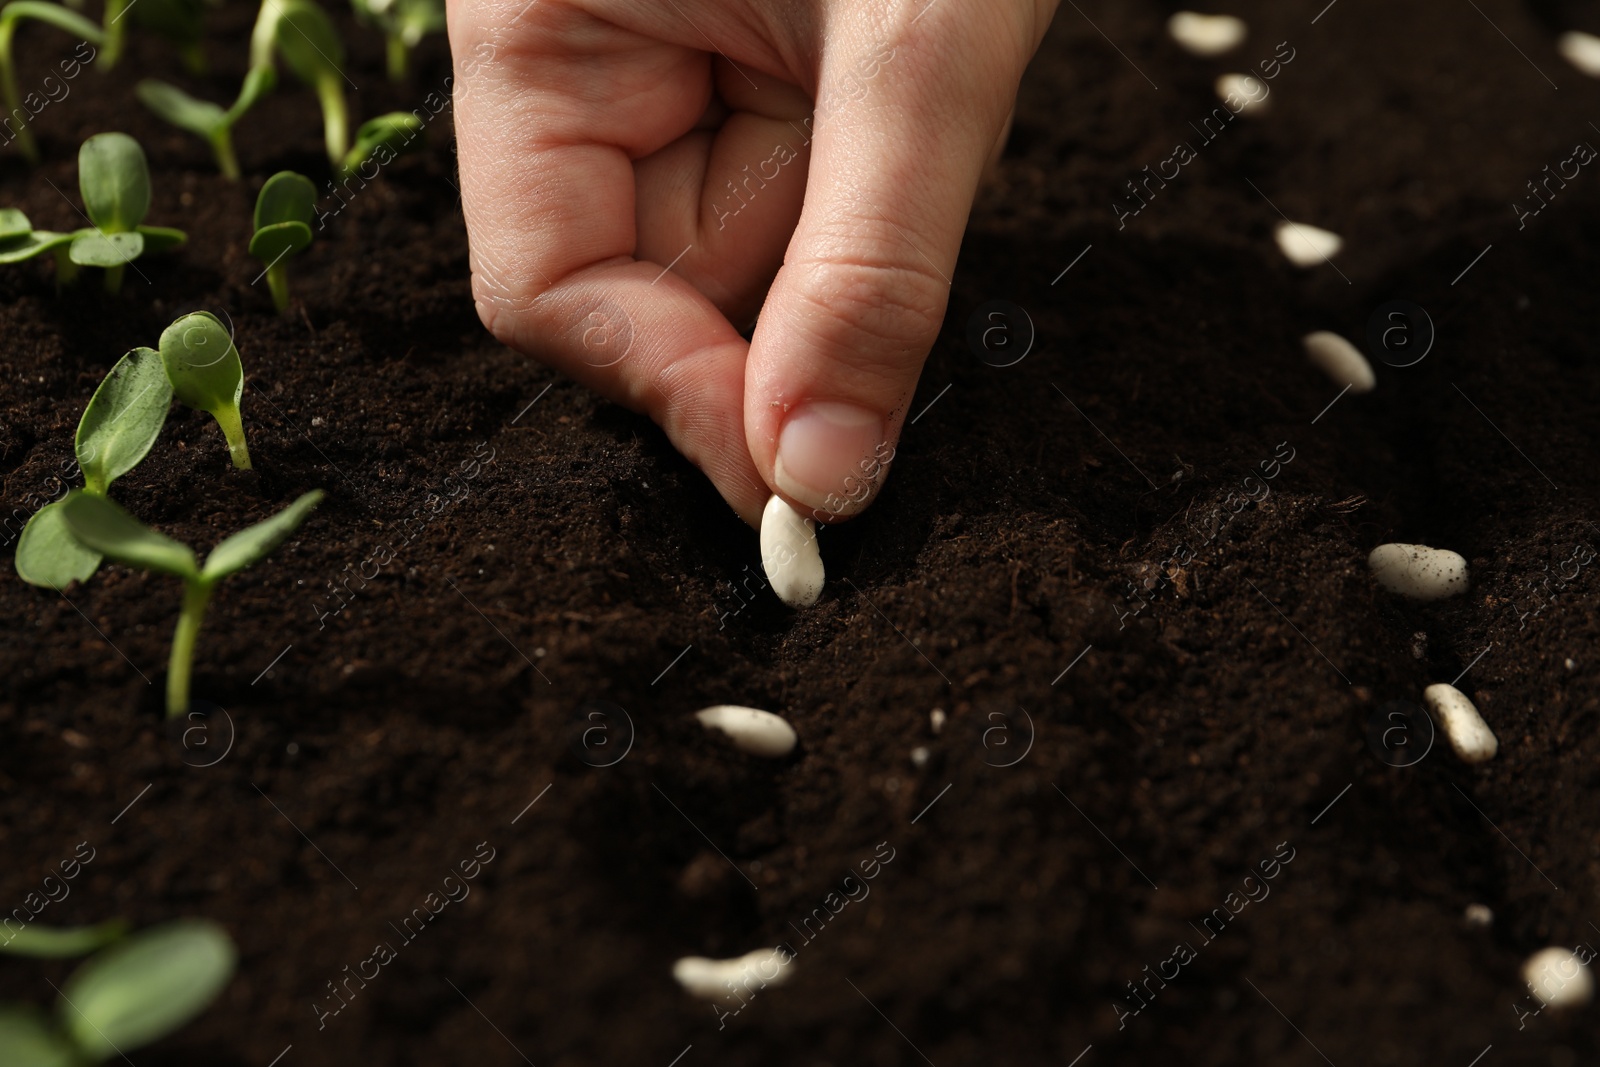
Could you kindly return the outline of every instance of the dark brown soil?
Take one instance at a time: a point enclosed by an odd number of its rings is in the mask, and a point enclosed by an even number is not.
[[[235,472],[209,418],[177,409],[155,451],[113,493],[145,521],[203,548],[319,485],[330,497],[293,541],[224,587],[201,637],[194,691],[231,717],[187,734],[159,718],[176,583],[111,565],[63,598],[1,579],[0,910],[16,907],[83,841],[96,857],[39,923],[206,916],[226,924],[243,952],[239,973],[215,1008],[137,1064],[309,1064],[1280,1064],[1584,1065],[1600,1054],[1596,1010],[1538,1013],[1518,969],[1540,947],[1600,945],[1600,707],[1596,567],[1569,562],[1597,543],[1596,247],[1600,245],[1600,175],[1588,166],[1519,231],[1512,203],[1581,141],[1599,145],[1600,90],[1556,56],[1555,36],[1587,13],[1558,4],[1232,0],[1252,37],[1225,62],[1185,56],[1161,32],[1168,3],[1064,5],[1027,81],[999,181],[983,193],[892,479],[870,516],[824,536],[830,581],[821,605],[796,617],[758,587],[755,539],[655,428],[492,343],[475,320],[445,111],[430,144],[354,196],[292,269],[296,312],[279,320],[245,250],[253,195],[267,174],[288,166],[327,180],[311,94],[280,90],[240,130],[244,185],[222,182],[202,145],[129,103],[135,78],[172,62],[147,35],[109,79],[90,69],[37,122],[49,162],[37,172],[4,155],[0,201],[55,229],[75,222],[75,144],[108,127],[137,135],[157,172],[152,223],[187,226],[188,248],[141,264],[118,300],[88,283],[57,297],[44,265],[0,272],[0,467],[6,515],[48,500],[82,406],[113,360],[192,308],[229,313],[250,379],[244,404],[257,471]],[[1420,764],[1391,768],[1368,747],[1368,722],[1472,666],[1461,682],[1500,738],[1498,759],[1468,768],[1439,739]],[[1376,393],[1343,396],[1303,360],[1298,337],[1324,327],[1360,340],[1375,308],[1397,298],[1425,307],[1439,335],[1421,364],[1378,368]],[[788,976],[723,1022],[670,978],[677,956],[731,956],[784,941],[798,953]],[[1472,563],[1469,594],[1420,607],[1376,591],[1363,559],[1388,539],[1454,547]],[[357,117],[420,105],[450,71],[443,41],[429,41],[406,85],[383,81],[380,41],[346,23]],[[777,765],[737,755],[696,726],[691,711],[726,700],[783,711],[803,741]],[[1214,76],[1270,57],[1290,46],[1264,116],[1201,139]],[[1039,339],[1023,362],[996,369],[968,348],[968,319],[995,298],[1025,308]],[[1271,244],[1278,210],[1347,238],[1336,267],[1296,272]],[[242,3],[219,14],[207,96],[232,98],[251,12]],[[463,862],[493,852],[465,898],[408,943],[395,929]],[[1119,232],[1112,204],[1181,140],[1199,156]],[[0,962],[0,998],[47,1004],[71,963]],[[397,956],[319,1030],[317,1005],[383,941]],[[20,81],[40,80],[71,44],[28,31]],[[848,873],[877,856],[870,896],[833,914]],[[1494,910],[1488,930],[1463,922],[1472,902]]]

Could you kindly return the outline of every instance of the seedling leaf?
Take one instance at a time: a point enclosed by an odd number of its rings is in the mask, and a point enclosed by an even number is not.
[[[207,558],[201,572],[202,578],[208,581],[216,581],[253,564],[268,555],[300,525],[309,513],[326,496],[322,490],[314,490],[303,495],[286,508],[270,518],[231,535],[218,545]]]
[[[269,65],[251,68],[247,73],[238,98],[228,110],[227,114],[230,126],[256,103],[270,92],[276,85],[277,76],[275,68]]]
[[[165,422],[173,394],[161,357],[151,348],[136,348],[122,357],[98,387],[85,410],[77,430],[75,448],[87,491],[104,494],[112,482],[137,465],[150,450]]]
[[[109,234],[130,231],[140,224],[148,212],[151,197],[148,165],[143,151],[134,139],[123,133],[102,133],[91,137],[82,144],[79,154],[79,180],[87,214],[96,227]]]
[[[35,231],[24,237],[10,239],[0,244],[0,264],[9,264],[27,260],[71,243],[75,235],[71,233],[57,233],[46,231]]]
[[[378,156],[379,164],[386,164],[416,142],[424,129],[423,121],[413,112],[394,112],[378,116],[362,124],[357,133],[355,142],[340,164],[342,173],[348,175],[370,159]]]
[[[62,1025],[88,1057],[97,1062],[155,1041],[179,1028],[207,1008],[233,975],[238,952],[221,926],[205,920],[180,920],[139,932],[92,957],[66,980],[58,1010]]]
[[[0,19],[14,22],[23,18],[30,18],[52,25],[68,34],[76,36],[97,46],[103,45],[105,37],[101,27],[88,19],[57,4],[38,0],[12,0],[0,14]]]
[[[249,245],[249,251],[252,256],[272,267],[285,258],[297,254],[311,243],[313,236],[310,226],[299,222],[282,222],[257,230]]]
[[[163,252],[187,243],[187,236],[185,232],[174,228],[140,225],[135,231],[144,238],[144,253],[151,254]]]
[[[176,397],[186,405],[212,414],[225,434],[236,466],[247,470],[250,465],[239,408],[243,385],[242,364],[227,331],[216,317],[207,312],[197,312],[179,318],[163,332],[160,341],[160,353]]]
[[[8,240],[29,235],[32,231],[31,223],[23,212],[15,209],[0,209],[0,241]]]
[[[121,919],[89,926],[67,927],[49,927],[35,922],[10,933],[9,940],[0,941],[0,952],[13,955],[40,958],[70,958],[86,955],[122,937],[128,931],[128,924]],[[13,1062],[0,1056],[0,1064]]]
[[[77,1067],[81,1062],[76,1049],[47,1022],[43,1014],[32,1008],[8,1007],[0,1009],[0,1062],[10,1067]]]
[[[77,232],[71,236],[69,255],[72,262],[80,266],[111,268],[123,267],[134,260],[145,250],[145,237],[137,232],[103,232],[99,230],[86,229]]]
[[[288,222],[297,222],[308,225],[313,218],[317,193],[315,185],[306,177],[291,171],[280,171],[267,180],[258,196],[254,212],[254,226],[258,230],[270,225]]]
[[[199,578],[198,561],[190,548],[145,526],[118,505],[103,496],[75,490],[60,505],[66,524],[74,538],[84,546],[111,559],[134,567],[173,575],[191,582]]]
[[[170,124],[209,140],[218,129],[229,124],[229,113],[215,103],[194,98],[174,85],[154,79],[145,79],[136,84],[135,91],[138,98],[159,117]]]
[[[101,561],[101,554],[80,544],[73,536],[66,522],[64,511],[65,500],[46,504],[28,520],[18,541],[14,561],[18,576],[27,583],[43,588],[60,590],[75,582],[85,581],[95,573]]]
[[[308,85],[314,86],[329,77],[342,79],[343,47],[336,29],[324,11],[310,0],[283,0],[275,31],[277,49],[294,74]]]

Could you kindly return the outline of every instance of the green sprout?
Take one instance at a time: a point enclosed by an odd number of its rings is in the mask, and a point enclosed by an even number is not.
[[[252,468],[239,406],[243,387],[242,364],[231,337],[220,321],[208,312],[196,312],[177,319],[163,332],[159,344],[161,359],[177,399],[189,407],[210,413],[223,431],[235,468],[247,470]]]
[[[390,80],[399,81],[404,77],[410,52],[426,34],[443,30],[447,21],[444,0],[351,0],[352,6],[362,21],[379,26],[387,38],[387,69]]]
[[[178,920],[132,934],[99,951],[70,974],[61,988],[54,1021],[30,1006],[0,1006],[0,1062],[11,1067],[90,1067],[172,1034],[206,1009],[231,979],[237,960],[237,949],[222,927],[206,920]]]
[[[120,290],[126,265],[146,252],[160,252],[183,244],[187,237],[181,230],[141,225],[150,205],[151,193],[148,165],[143,151],[134,139],[123,133],[103,133],[92,136],[82,144],[79,154],[79,180],[86,213],[94,226],[74,232],[68,251],[72,264],[105,268],[105,289],[113,295]]]
[[[289,297],[287,259],[304,250],[313,239],[310,223],[315,210],[316,188],[308,178],[290,171],[283,171],[274,175],[263,185],[254,210],[254,234],[249,245],[249,253],[266,265],[265,273],[276,309],[281,313],[287,309]]]
[[[358,169],[374,158],[380,166],[388,163],[405,150],[424,130],[423,121],[414,112],[394,112],[381,115],[362,124],[357,133],[354,145],[350,148],[337,168],[339,179],[344,180],[356,174]]]
[[[85,480],[84,492],[105,497],[112,483],[142,461],[159,436],[174,394],[158,352],[140,347],[123,356],[97,388],[81,418],[75,438],[75,455]],[[74,581],[85,581],[97,571],[101,555],[80,545],[67,531],[59,501],[45,505],[28,520],[19,539],[13,563],[20,578],[38,587],[62,589]]]
[[[8,938],[0,941],[0,953],[37,958],[71,958],[86,955],[122,937],[128,931],[128,924],[122,920],[112,920],[91,926],[67,927],[49,927],[35,923],[23,926],[14,931],[7,929]]]
[[[16,127],[16,139],[19,149],[28,162],[36,165],[40,159],[37,145],[27,124],[28,115],[17,88],[12,51],[13,36],[19,22],[24,19],[33,19],[55,27],[99,47],[105,45],[105,36],[99,27],[84,17],[58,5],[40,0],[13,0],[0,9],[0,91],[6,107],[6,120],[14,122]]]
[[[349,120],[343,89],[345,78],[341,65],[344,58],[343,45],[333,24],[325,12],[311,0],[281,0],[281,8],[273,27],[273,44],[293,73],[316,92],[324,117],[326,151],[331,164],[338,168],[349,148]]]
[[[134,89],[138,98],[159,117],[170,124],[201,137],[210,145],[221,173],[230,180],[239,180],[240,170],[233,145],[232,130],[239,119],[275,86],[276,70],[270,65],[250,68],[238,97],[227,110],[214,103],[195,98],[169,83],[153,79],[141,80]]]
[[[26,215],[16,209],[0,209],[0,264],[20,263],[48,252],[55,256],[57,290],[75,277],[77,269],[70,259],[68,250],[74,234],[34,230]]]
[[[106,557],[132,567],[168,574],[184,580],[185,594],[170,653],[167,689],[167,718],[181,717],[189,708],[190,676],[196,641],[215,584],[267,556],[299,526],[324,495],[320,489],[306,493],[278,514],[229,536],[212,550],[202,566],[190,547],[148,528],[108,498],[74,490],[61,505],[67,525],[75,539]]]

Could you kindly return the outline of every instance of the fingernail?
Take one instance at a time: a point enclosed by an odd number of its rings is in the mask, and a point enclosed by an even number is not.
[[[855,405],[831,401],[814,401],[803,404],[790,412],[780,432],[773,476],[779,490],[815,511],[831,516],[849,516],[861,510],[872,497],[886,462],[880,453],[885,443],[883,419],[877,414]]]

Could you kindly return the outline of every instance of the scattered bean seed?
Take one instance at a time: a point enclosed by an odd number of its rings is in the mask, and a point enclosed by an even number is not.
[[[1536,953],[1523,964],[1522,974],[1525,981],[1545,1005],[1558,1008],[1575,1007],[1588,1003],[1593,994],[1593,978],[1584,962],[1570,950],[1560,947],[1549,947]]]
[[[1330,331],[1316,331],[1303,337],[1303,344],[1309,360],[1337,385],[1348,386],[1353,393],[1368,393],[1376,386],[1376,379],[1369,361],[1356,347],[1343,337]]]
[[[801,514],[779,496],[773,495],[764,510],[760,532],[760,546],[764,571],[775,593],[785,604],[796,609],[812,606],[820,596],[825,580],[825,574],[816,537],[814,520]]]
[[[940,734],[947,718],[946,714],[943,709],[935,708],[930,713],[930,728],[935,735]]]
[[[1428,601],[1455,595],[1467,590],[1468,578],[1466,559],[1456,552],[1411,544],[1391,543],[1377,546],[1368,557],[1368,564],[1380,585],[1392,592],[1414,599]]]
[[[673,964],[673,978],[690,994],[703,999],[731,1003],[743,1000],[737,990],[749,991],[783,983],[790,976],[787,968],[793,961],[793,955],[779,948],[755,950],[740,957],[723,960],[695,956],[680,958]]]
[[[1217,78],[1213,86],[1218,98],[1232,109],[1233,105],[1228,103],[1231,99],[1238,102],[1237,113],[1243,115],[1260,114],[1267,110],[1269,98],[1265,95],[1266,87],[1261,80],[1251,75],[1238,73],[1225,73]]]
[[[1428,686],[1424,691],[1423,700],[1428,709],[1440,723],[1455,753],[1466,763],[1475,764],[1486,762],[1496,755],[1498,748],[1497,739],[1470,699],[1452,685],[1441,683]]]
[[[1600,78],[1600,37],[1578,31],[1569,31],[1562,34],[1557,43],[1557,50],[1572,66],[1582,73],[1591,77]]]
[[[1308,224],[1282,221],[1275,227],[1275,239],[1282,253],[1296,266],[1304,268],[1314,267],[1332,259],[1342,249],[1343,241],[1337,234]]]
[[[1463,920],[1469,927],[1486,928],[1492,925],[1493,919],[1493,911],[1488,907],[1480,903],[1468,904],[1464,912]]]
[[[796,732],[786,720],[776,714],[752,708],[732,705],[717,705],[698,711],[695,716],[704,727],[721,731],[728,736],[736,748],[753,755],[771,758],[779,758],[788,755],[798,742]]]
[[[1248,32],[1246,23],[1237,17],[1226,15],[1209,15],[1188,11],[1178,11],[1167,20],[1167,32],[1179,46],[1193,55],[1211,57],[1228,52],[1243,42]]]

